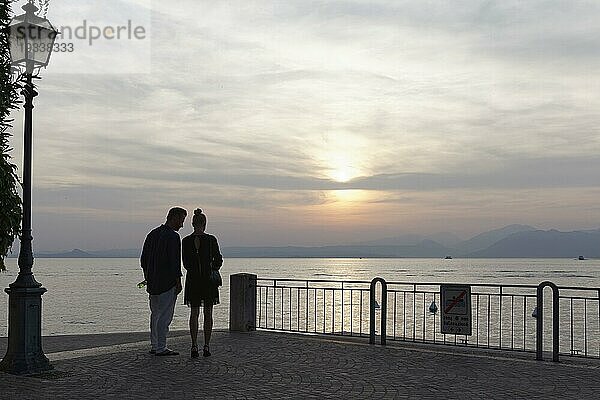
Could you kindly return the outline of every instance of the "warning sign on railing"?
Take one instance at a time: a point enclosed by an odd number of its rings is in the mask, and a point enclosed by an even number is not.
[[[471,306],[471,290],[470,286],[462,285],[454,285],[440,284],[441,300],[441,333],[451,334],[468,335],[472,335]]]

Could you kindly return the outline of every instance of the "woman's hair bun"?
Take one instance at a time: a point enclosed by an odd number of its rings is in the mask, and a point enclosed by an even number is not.
[[[197,215],[202,214],[202,209],[198,208],[194,210],[194,215]]]

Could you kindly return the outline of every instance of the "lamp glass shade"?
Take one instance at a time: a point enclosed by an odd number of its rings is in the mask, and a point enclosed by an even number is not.
[[[58,33],[47,19],[39,17],[31,13],[26,13],[13,18],[8,27],[9,31],[10,51],[12,64],[18,66],[23,66],[28,70],[40,67],[46,67],[48,63],[56,37]]]

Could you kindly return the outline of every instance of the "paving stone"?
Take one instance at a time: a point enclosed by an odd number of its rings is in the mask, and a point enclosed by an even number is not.
[[[369,346],[364,339],[349,338],[339,339],[271,332],[235,333],[216,331],[211,342],[212,357],[193,359],[189,357],[190,339],[184,332],[172,333],[168,345],[182,354],[172,357],[156,357],[148,354],[148,344],[141,333],[106,335],[54,337],[48,347],[55,350],[47,353],[55,368],[54,372],[33,377],[17,376],[0,373],[0,398],[5,399],[181,399],[268,399],[272,398],[335,399],[453,398],[470,399],[562,398],[595,399],[600,389],[600,360],[570,359],[560,363],[534,361],[532,354],[510,354],[398,343],[383,346]]]

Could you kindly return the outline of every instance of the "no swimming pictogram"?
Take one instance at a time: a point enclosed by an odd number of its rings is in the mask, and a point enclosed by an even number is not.
[[[462,311],[465,308],[463,302],[464,304],[464,297],[467,293],[467,290],[463,290],[459,292],[461,293],[456,296],[453,292],[451,299],[447,300],[451,303],[446,306],[445,307],[444,312],[446,313],[450,313],[456,306],[460,304],[462,307],[457,307],[461,309],[461,313],[461,314],[465,314]]]

